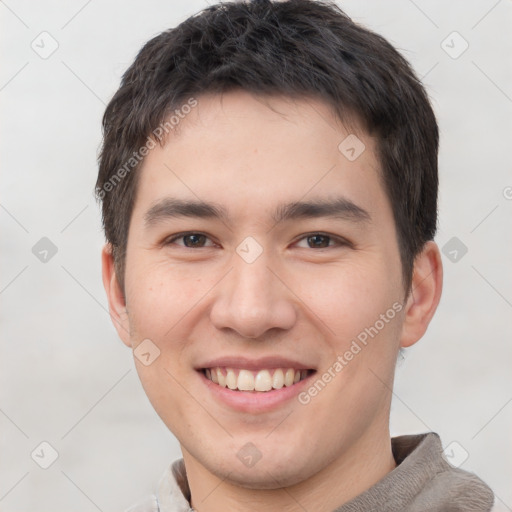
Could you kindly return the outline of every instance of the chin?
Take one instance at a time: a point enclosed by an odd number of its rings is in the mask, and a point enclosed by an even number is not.
[[[307,479],[310,475],[306,473],[304,469],[291,467],[284,471],[281,464],[270,464],[264,465],[261,460],[258,464],[259,468],[255,467],[232,471],[229,476],[216,474],[219,477],[234,485],[248,489],[259,490],[274,490],[295,485]]]
[[[288,446],[285,451],[278,448],[266,448],[262,449],[261,457],[252,466],[247,466],[239,459],[244,458],[236,455],[234,451],[229,450],[230,456],[200,461],[206,469],[220,479],[244,488],[259,490],[271,490],[295,485],[309,478],[315,473],[315,469],[321,461],[313,454],[309,454],[315,458],[309,459],[306,454],[300,454],[300,450],[293,450]]]

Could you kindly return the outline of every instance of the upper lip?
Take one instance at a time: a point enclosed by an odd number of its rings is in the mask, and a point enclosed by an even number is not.
[[[206,361],[196,366],[196,370],[219,367],[238,368],[252,370],[283,368],[292,368],[298,370],[316,369],[309,365],[305,364],[293,359],[276,356],[268,356],[255,359],[251,359],[241,356],[225,356]]]

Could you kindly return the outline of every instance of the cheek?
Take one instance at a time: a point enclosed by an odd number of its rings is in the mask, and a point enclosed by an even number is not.
[[[132,330],[145,337],[162,339],[178,326],[181,321],[204,294],[208,286],[204,279],[193,275],[189,272],[185,273],[178,268],[172,268],[167,264],[160,262],[146,264],[132,265],[127,273],[126,285],[127,295],[127,303]]]
[[[186,361],[186,348],[189,343],[189,318],[193,317],[194,306],[205,292],[200,289],[203,285],[200,279],[187,275],[161,262],[142,262],[137,266],[134,261],[127,273],[126,288],[132,342],[134,346],[147,338],[156,344],[160,352],[154,362],[147,366],[138,361],[135,353],[134,359],[139,377],[146,394],[156,412],[167,425],[172,426],[173,432],[178,427],[176,418],[187,417],[188,404],[180,383],[189,378],[190,368]]]
[[[302,273],[294,289],[305,305],[305,313],[312,312],[311,320],[325,328],[325,335],[337,349],[341,350],[345,348],[348,341],[356,337],[364,328],[374,324],[378,320],[380,315],[392,306],[396,296],[395,287],[388,279],[388,275],[378,262],[368,262],[346,263],[336,267],[331,266],[311,268],[308,272]]]

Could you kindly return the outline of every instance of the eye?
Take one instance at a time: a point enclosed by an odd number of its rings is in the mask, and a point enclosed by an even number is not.
[[[339,246],[347,245],[349,243],[337,237],[321,233],[313,233],[308,235],[307,235],[300,239],[297,244],[298,247],[307,248],[324,248],[333,247],[334,245]]]
[[[172,244],[189,248],[195,248],[210,247],[214,245],[212,241],[205,235],[201,233],[193,232],[187,233],[182,233],[174,235],[169,238],[165,240],[164,245],[172,245]]]

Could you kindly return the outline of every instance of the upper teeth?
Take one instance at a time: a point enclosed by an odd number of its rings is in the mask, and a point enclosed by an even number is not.
[[[205,369],[205,375],[209,379],[223,387],[227,387],[232,390],[249,391],[268,391],[272,389],[279,389],[285,386],[290,386],[303,379],[308,375],[308,370],[296,370],[292,368],[264,369],[255,372],[244,369],[238,369],[217,367]]]

